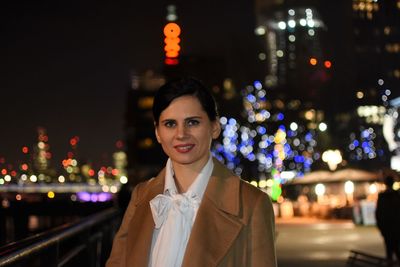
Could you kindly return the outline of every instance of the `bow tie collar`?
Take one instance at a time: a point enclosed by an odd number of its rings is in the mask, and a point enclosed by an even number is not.
[[[200,203],[200,199],[196,195],[190,191],[182,194],[170,194],[172,195],[160,194],[158,195],[150,201],[150,205],[156,229],[160,228],[166,220],[167,220],[168,216],[181,217],[181,219],[187,223],[192,224],[194,220],[194,216],[195,212],[198,208]]]

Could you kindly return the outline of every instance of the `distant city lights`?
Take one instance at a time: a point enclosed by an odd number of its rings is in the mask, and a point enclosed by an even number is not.
[[[315,191],[316,195],[321,196],[325,194],[325,190],[326,190],[324,185],[322,183],[318,183],[315,187]]]
[[[317,61],[318,62],[316,58],[313,57],[309,59],[309,63],[314,66],[317,65]]]
[[[53,199],[55,197],[55,193],[53,191],[49,191],[47,194],[48,198]]]
[[[29,178],[31,182],[35,183],[36,181],[37,183],[37,179],[38,180],[36,175],[31,175]]]
[[[121,184],[126,184],[128,182],[128,178],[125,176],[121,176],[120,179]]]
[[[233,118],[221,117],[220,121],[222,128],[222,138],[221,143],[215,142],[213,149],[213,155],[218,159],[223,162],[239,176],[248,164],[256,166],[260,176],[259,181],[255,180],[251,181],[250,183],[261,188],[267,188],[273,199],[278,200],[282,194],[281,184],[286,182],[311,170],[311,166],[314,161],[319,159],[320,155],[315,149],[317,144],[316,139],[317,132],[309,129],[303,124],[299,122],[286,122],[285,101],[275,100],[276,109],[266,109],[268,98],[268,89],[263,86],[261,82],[256,81],[251,85],[247,86],[242,90],[243,104],[245,112],[244,121],[240,122]],[[309,110],[311,120],[318,112]]]
[[[255,30],[255,34],[259,36],[265,35],[266,31],[265,27],[263,26],[258,26]]]
[[[322,122],[321,122],[318,127],[321,132],[322,132],[326,131],[328,127],[326,123]]]

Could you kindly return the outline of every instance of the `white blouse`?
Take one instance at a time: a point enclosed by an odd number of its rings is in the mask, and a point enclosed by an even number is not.
[[[150,201],[150,205],[155,225],[154,229],[150,254],[149,267],[177,267],[181,266],[194,221],[205,190],[211,175],[214,166],[211,154],[209,160],[195,180],[185,193],[179,194],[174,181],[174,173],[171,160],[169,158],[166,165],[166,171],[164,193],[158,195]]]

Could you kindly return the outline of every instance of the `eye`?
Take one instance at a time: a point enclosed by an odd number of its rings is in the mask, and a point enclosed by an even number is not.
[[[188,119],[187,125],[190,126],[195,126],[199,124],[201,122],[198,120],[194,119],[190,119],[189,121]]]
[[[175,121],[171,121],[173,120],[169,121],[165,121],[164,124],[165,127],[170,128],[174,127],[176,125]]]

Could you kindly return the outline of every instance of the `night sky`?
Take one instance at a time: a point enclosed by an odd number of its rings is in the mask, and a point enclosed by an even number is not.
[[[0,142],[0,157],[4,157],[11,163],[19,159],[22,154],[21,149],[24,146],[32,147],[37,138],[36,127],[41,126],[47,129],[51,151],[54,156],[53,164],[57,165],[60,160],[66,156],[70,137],[80,136],[79,151],[81,157],[96,162],[102,161],[107,153],[109,161],[117,140],[124,139],[123,127],[126,98],[126,93],[129,88],[129,79],[131,70],[161,69],[163,57],[163,38],[162,29],[165,23],[167,1],[125,1],[121,3],[108,1],[9,1],[1,5],[0,12]],[[224,53],[229,40],[245,24],[240,21],[248,19],[243,14],[243,5],[233,3],[226,5],[226,1],[207,1],[196,3],[178,3],[178,15],[182,28],[182,52],[188,53],[216,55]]]

